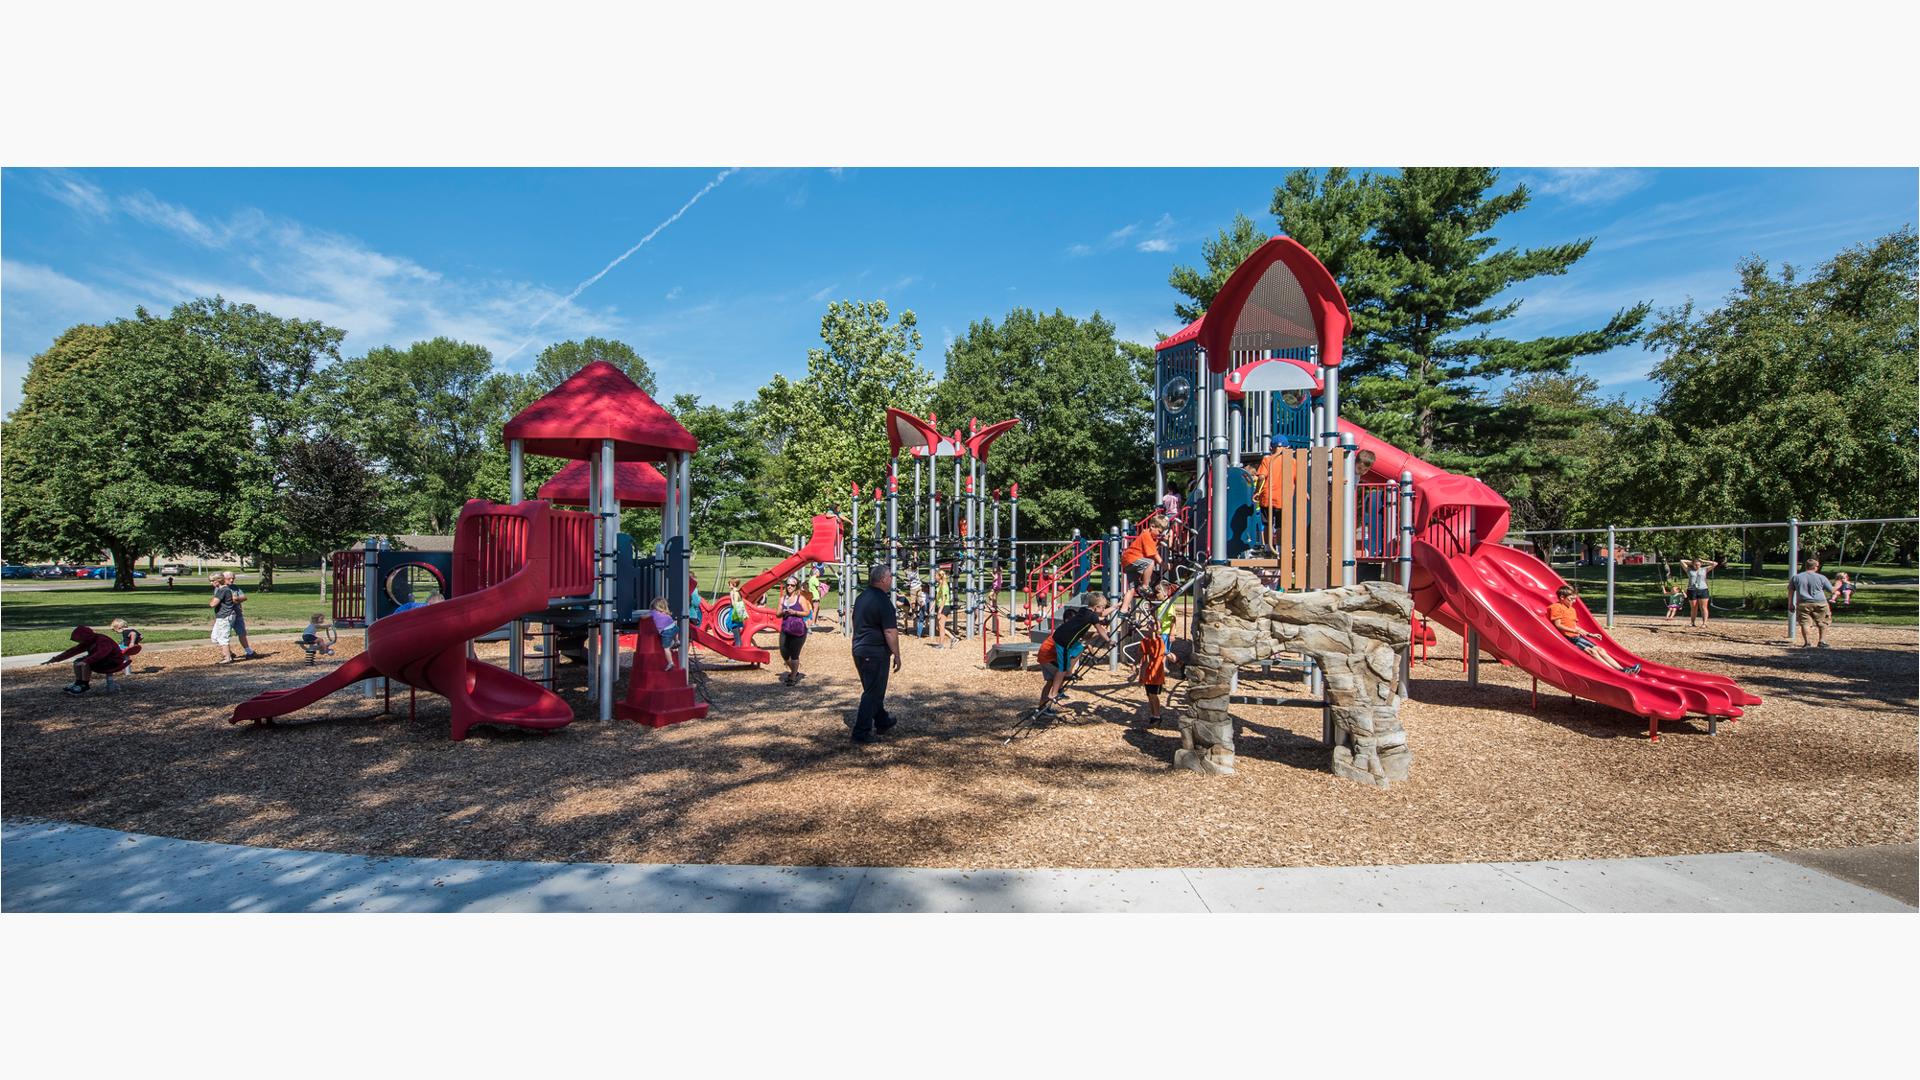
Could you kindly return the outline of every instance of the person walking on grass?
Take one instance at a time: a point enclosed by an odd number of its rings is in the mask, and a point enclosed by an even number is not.
[[[1837,591],[1834,583],[1821,573],[1821,562],[1816,558],[1809,558],[1803,562],[1801,571],[1791,577],[1789,583],[1790,603],[1793,608],[1800,634],[1802,647],[1831,648],[1824,636],[1832,622],[1830,599]]]
[[[1609,668],[1630,675],[1637,675],[1641,669],[1641,665],[1637,663],[1631,666],[1622,665],[1594,640],[1586,635],[1586,631],[1578,623],[1573,603],[1577,595],[1572,585],[1562,585],[1556,592],[1556,600],[1547,607],[1547,619],[1575,646]]]
[[[813,609],[797,577],[789,576],[783,584],[778,613],[780,617],[780,654],[788,669],[780,678],[784,685],[796,686],[803,677],[799,667],[800,658],[809,630],[809,619]]]
[[[255,655],[246,637],[244,619],[240,610],[245,597],[235,584],[236,576],[231,572],[216,572],[210,576],[214,589],[208,605],[214,613],[211,641],[221,647],[223,655],[216,665],[231,664],[240,659],[252,659]],[[231,640],[237,636],[244,651],[243,656],[237,657],[232,653]]]
[[[1687,574],[1686,597],[1689,603],[1689,626],[1706,624],[1710,617],[1710,590],[1707,574],[1723,565],[1715,561],[1697,558],[1680,560],[1680,565]]]
[[[897,722],[886,709],[885,698],[890,675],[900,669],[901,660],[897,615],[892,598],[894,575],[890,564],[874,563],[867,573],[867,586],[856,599],[853,610],[851,639],[853,660],[862,685],[862,694],[851,738],[855,744],[867,744],[891,730]]]

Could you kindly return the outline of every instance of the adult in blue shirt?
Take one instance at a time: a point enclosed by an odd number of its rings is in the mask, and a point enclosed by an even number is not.
[[[855,601],[852,617],[852,650],[854,663],[863,689],[852,738],[855,744],[869,744],[896,724],[885,708],[885,696],[890,674],[900,669],[900,650],[896,611],[892,595],[894,574],[891,565],[876,562],[869,569],[866,587]]]

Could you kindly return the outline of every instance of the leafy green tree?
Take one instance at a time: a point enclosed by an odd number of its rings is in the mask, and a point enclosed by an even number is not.
[[[772,533],[772,501],[764,487],[770,458],[764,441],[755,431],[754,410],[742,401],[727,407],[700,404],[696,395],[685,394],[674,397],[671,412],[700,443],[692,462],[689,500],[692,535],[696,546],[712,547],[726,540],[764,538]]]
[[[1184,324],[1200,318],[1233,271],[1269,237],[1254,221],[1243,214],[1236,214],[1230,226],[1212,239],[1202,242],[1203,269],[1182,265],[1176,266],[1169,275],[1169,284],[1188,301],[1175,303],[1175,314]]]
[[[915,360],[922,344],[915,313],[905,309],[892,322],[886,301],[833,301],[821,323],[822,348],[809,349],[807,377],[796,382],[778,376],[759,392],[754,411],[757,431],[778,457],[778,465],[769,472],[774,527],[782,533],[802,532],[811,516],[832,505],[844,506],[852,483],[867,487],[884,477],[890,453],[883,410],[890,406],[924,414],[932,378]]]
[[[1594,475],[1595,511],[1632,524],[1913,516],[1920,457],[1920,376],[1916,376],[1916,234],[1911,226],[1869,243],[1846,249],[1805,277],[1791,265],[1774,272],[1757,258],[1739,264],[1739,286],[1717,307],[1702,313],[1691,303],[1661,314],[1647,341],[1665,354],[1650,375],[1659,390],[1652,411],[1620,433],[1612,472]],[[1839,529],[1807,530],[1801,540],[1806,548],[1834,547]],[[1907,544],[1913,530],[1903,527],[1898,543]]]
[[[1623,400],[1602,398],[1597,381],[1581,373],[1542,372],[1524,376],[1509,384],[1500,394],[1500,404],[1522,419],[1534,436],[1512,467],[1481,476],[1507,499],[1512,506],[1513,529],[1570,529],[1591,503],[1587,496],[1593,476],[1615,467],[1617,433],[1636,420],[1633,411]]]
[[[249,417],[249,438],[228,448],[235,456],[236,488],[229,527],[221,543],[230,550],[255,555],[261,572],[260,589],[273,588],[273,557],[303,550],[301,532],[283,514],[288,479],[280,469],[289,448],[305,438],[314,416],[313,381],[325,362],[337,361],[344,332],[317,321],[288,319],[216,296],[191,301],[175,308],[170,317],[188,333],[203,341],[233,368],[234,399]]]
[[[1124,516],[1139,517],[1153,502],[1151,390],[1152,352],[1148,347],[1116,340],[1114,325],[1096,313],[1083,321],[1058,310],[1046,315],[1016,307],[997,324],[989,318],[972,324],[947,350],[945,376],[934,392],[933,409],[945,426],[977,417],[983,424],[1016,417],[1022,422],[995,442],[989,460],[989,484],[1004,491],[1015,481],[1020,484],[1023,533],[1062,535],[1076,527],[1091,533],[1116,524]]]
[[[116,570],[114,589],[133,589],[134,561],[142,551],[217,551],[234,512],[234,448],[248,446],[249,420],[232,368],[206,343],[169,320],[153,318],[142,309],[134,319],[71,328],[31,362],[20,402],[0,437],[0,502],[9,557],[66,558],[109,552]]]
[[[480,494],[479,473],[484,460],[501,439],[501,429],[511,413],[518,384],[514,378],[494,371],[488,349],[442,337],[401,348],[380,347],[326,369],[328,426],[353,441],[380,472],[402,528],[425,533],[448,533],[467,499]]]
[[[549,391],[592,361],[606,361],[618,367],[651,397],[658,393],[656,376],[650,365],[629,345],[621,341],[590,336],[580,341],[565,341],[550,345],[538,355],[529,374],[532,386],[537,388],[534,398]]]
[[[301,550],[328,552],[359,539],[389,531],[391,524],[385,489],[353,444],[335,434],[323,434],[311,440],[292,440],[282,449],[277,471],[284,481],[278,511]]]
[[[1391,442],[1413,449],[1444,467],[1475,475],[1521,477],[1548,458],[1540,444],[1566,438],[1566,426],[1535,427],[1540,410],[1489,392],[1489,382],[1568,370],[1578,357],[1598,354],[1637,340],[1649,309],[1645,303],[1624,309],[1594,330],[1528,339],[1500,337],[1497,327],[1517,312],[1520,302],[1501,298],[1510,287],[1543,275],[1564,274],[1589,251],[1590,239],[1524,251],[1501,247],[1491,230],[1505,217],[1527,206],[1530,196],[1524,185],[1494,194],[1499,172],[1484,168],[1409,168],[1394,174],[1294,171],[1274,190],[1270,208],[1281,230],[1305,244],[1335,274],[1355,319],[1342,370],[1342,412]],[[1201,313],[1239,260],[1265,239],[1243,218],[1207,248],[1208,273],[1176,268],[1172,284],[1185,299],[1175,311],[1185,319]]]

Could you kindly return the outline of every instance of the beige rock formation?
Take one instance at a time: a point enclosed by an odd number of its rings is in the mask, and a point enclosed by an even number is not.
[[[1373,582],[1302,593],[1282,593],[1265,588],[1254,573],[1240,568],[1209,569],[1186,678],[1189,711],[1179,722],[1183,746],[1175,754],[1175,765],[1204,773],[1231,774],[1234,770],[1234,724],[1228,707],[1237,669],[1297,649],[1312,657],[1324,673],[1334,728],[1332,770],[1336,775],[1382,787],[1407,777],[1412,757],[1398,714],[1397,680],[1400,657],[1410,644],[1411,596],[1396,584]]]

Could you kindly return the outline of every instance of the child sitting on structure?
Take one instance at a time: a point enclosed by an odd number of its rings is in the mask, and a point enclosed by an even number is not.
[[[316,655],[332,655],[338,639],[337,633],[324,614],[314,614],[302,631],[300,637],[300,645],[305,652],[308,664],[315,663]]]
[[[1836,596],[1840,604],[1850,606],[1852,596],[1857,585],[1846,572],[1838,572],[1833,581]]]
[[[42,662],[48,665],[73,658],[74,682],[64,688],[66,693],[76,695],[89,691],[91,674],[112,675],[127,665],[121,647],[109,637],[94,630],[90,626],[80,625],[69,634],[74,646]]]
[[[733,624],[733,641],[736,647],[742,646],[744,633],[747,623],[747,607],[743,596],[741,579],[735,578],[729,582],[729,607]]]
[[[1685,602],[1686,597],[1684,591],[1680,589],[1674,579],[1668,577],[1662,586],[1666,599],[1667,606],[1664,621],[1672,621]]]
[[[115,618],[110,624],[110,628],[119,638],[119,644],[124,655],[131,655],[140,648],[143,638],[143,634],[140,630],[133,628],[124,618]]]
[[[1122,555],[1120,560],[1127,573],[1129,588],[1150,588],[1157,579],[1161,561],[1160,542],[1165,539],[1166,525],[1160,522],[1156,522],[1141,529]]]
[[[1623,666],[1595,641],[1588,637],[1578,623],[1571,601],[1578,595],[1571,585],[1563,585],[1556,591],[1556,601],[1547,607],[1547,619],[1568,638],[1571,643],[1611,669],[1630,675],[1638,674],[1642,665],[1637,663],[1629,667]]]
[[[1105,594],[1093,593],[1088,595],[1086,607],[1067,607],[1037,653],[1043,680],[1040,703],[1036,710],[1036,716],[1050,712],[1055,701],[1064,696],[1062,692],[1073,671],[1074,665],[1084,647],[1086,634],[1089,630],[1104,643],[1111,640],[1106,624],[1110,610],[1110,604]]]
[[[651,618],[659,636],[667,670],[672,670],[675,666],[674,644],[678,630],[677,622],[671,614],[665,598],[657,598],[652,605]]]

